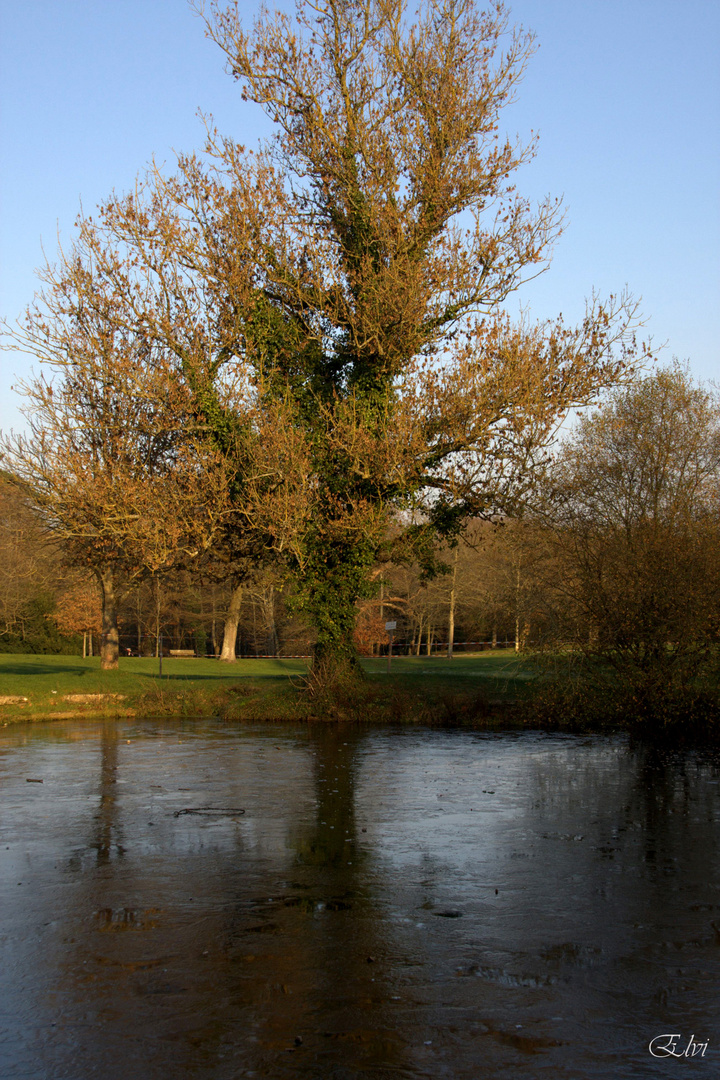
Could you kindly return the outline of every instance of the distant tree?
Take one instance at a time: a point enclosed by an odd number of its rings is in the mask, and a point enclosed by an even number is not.
[[[482,569],[486,606],[492,614],[494,626],[499,621],[507,628],[512,628],[515,651],[520,652],[546,633],[548,610],[552,608],[546,582],[547,576],[556,570],[551,565],[551,555],[546,530],[532,515],[506,519],[485,535],[482,547]]]
[[[565,635],[586,658],[603,661],[600,671],[609,669],[651,710],[676,697],[691,696],[698,677],[717,663],[720,626],[720,401],[714,392],[694,382],[686,370],[677,365],[658,372],[614,393],[600,411],[582,421],[565,445],[552,475],[551,509],[555,549],[561,571],[555,587],[565,614]]]
[[[58,598],[53,615],[55,621],[61,633],[68,635],[83,634],[83,656],[85,656],[89,637],[91,656],[93,635],[101,635],[103,619],[101,596],[97,581],[77,579],[68,583]]]
[[[57,580],[57,556],[52,550],[47,537],[19,488],[8,475],[0,474],[0,637],[17,633],[22,637],[24,620],[30,600],[37,595],[50,593],[52,584]]]
[[[16,329],[6,328],[6,338],[44,364],[46,370],[19,385],[27,423],[25,433],[4,438],[2,448],[6,465],[47,532],[60,542],[67,564],[92,571],[102,590],[102,668],[118,666],[117,592],[146,574],[159,572],[209,547],[226,511],[225,476],[216,452],[198,432],[185,388],[161,352],[133,322],[127,296],[96,272],[96,259],[87,238],[93,234],[89,219],[74,248],[43,271],[44,287]]]

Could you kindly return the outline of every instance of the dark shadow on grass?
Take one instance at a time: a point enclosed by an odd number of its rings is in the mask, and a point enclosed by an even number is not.
[[[264,674],[250,673],[243,675],[236,672],[224,674],[193,675],[173,674],[165,674],[161,676],[156,672],[141,672],[132,674],[134,678],[147,679],[165,682],[199,682],[210,681],[214,682],[229,681],[233,682],[243,680],[265,680],[269,679],[284,680],[294,673],[292,671],[288,673]]]
[[[3,663],[0,669],[0,675],[34,675],[71,673],[82,675],[87,674],[90,669],[84,666],[71,666],[70,663],[59,665],[39,662],[31,663],[18,663],[11,664]]]
[[[211,681],[213,682],[231,679],[244,678],[233,674],[222,675],[204,674],[193,675],[175,674],[166,674],[160,675],[156,672],[132,672],[132,678],[166,682],[189,682],[187,681],[200,682]]]

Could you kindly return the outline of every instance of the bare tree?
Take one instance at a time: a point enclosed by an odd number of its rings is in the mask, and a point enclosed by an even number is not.
[[[565,634],[599,674],[610,669],[620,688],[634,687],[652,711],[675,694],[692,694],[698,675],[715,664],[720,623],[720,532],[717,515],[720,493],[720,402],[716,394],[692,381],[686,370],[676,365],[647,377],[614,394],[601,411],[582,421],[563,449],[554,472],[551,496],[555,546],[562,571],[555,588],[566,614]]]
[[[93,634],[102,634],[102,613],[101,596],[97,581],[84,579],[75,575],[74,580],[69,581],[58,599],[54,614],[54,619],[63,634],[83,634],[83,657],[93,654]]]
[[[92,247],[86,242],[93,224],[88,220],[75,247],[42,273],[45,286],[16,330],[5,329],[11,341],[43,363],[47,369],[18,387],[25,400],[26,432],[3,440],[5,462],[46,529],[62,544],[66,560],[72,565],[91,570],[102,589],[102,667],[118,666],[117,591],[145,574],[158,572],[209,546],[226,510],[226,478],[217,453],[194,429],[186,391],[161,353],[129,319],[127,297],[97,273]]]
[[[6,635],[22,628],[23,613],[32,596],[47,590],[57,580],[56,560],[46,537],[22,493],[10,479],[0,474],[0,634]]]

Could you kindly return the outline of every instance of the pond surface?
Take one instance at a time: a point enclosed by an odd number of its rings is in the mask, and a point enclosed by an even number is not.
[[[717,1075],[720,1044],[720,772],[715,761],[691,753],[664,755],[630,747],[622,738],[324,726],[237,727],[209,721],[149,722],[27,725],[0,729],[0,1075],[5,1080],[229,1080],[242,1077],[301,1078],[560,1078]],[[684,1057],[652,1057],[647,1044],[659,1035],[678,1035],[667,1047]]]

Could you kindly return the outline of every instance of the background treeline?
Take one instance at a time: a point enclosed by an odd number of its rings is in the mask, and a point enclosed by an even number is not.
[[[424,581],[418,567],[377,566],[375,570],[377,596],[358,605],[356,643],[361,654],[372,655],[387,649],[386,621],[397,621],[393,648],[424,654],[448,647],[450,618],[454,619],[454,642],[513,643],[524,632],[529,591],[523,568],[517,566],[515,531],[510,525],[497,529],[479,522],[454,549],[441,553],[449,572]],[[310,655],[315,641],[311,625],[294,611],[292,587],[275,569],[259,566],[238,589],[230,582],[208,581],[188,570],[151,576],[124,592],[118,606],[121,654],[156,656],[158,648],[194,650],[197,655],[220,656],[226,632],[232,638],[234,625],[227,626],[233,595],[240,593],[235,646],[236,655]],[[50,535],[44,534],[18,488],[5,478],[0,481],[0,558],[2,566],[0,597],[0,651],[34,653],[99,653],[101,628],[101,597],[96,578],[65,568],[62,550]],[[518,571],[523,583],[518,589]]]
[[[571,685],[581,665],[596,694],[621,680],[651,708],[717,676],[720,627],[720,407],[716,393],[694,382],[686,370],[677,365],[633,381],[612,393],[598,410],[582,419],[560,445],[524,515],[494,523],[472,521],[455,543],[437,547],[432,575],[410,560],[404,565],[378,561],[372,571],[374,596],[357,604],[355,643],[361,655],[379,654],[387,650],[386,621],[396,621],[395,649],[415,654],[450,653],[457,643],[507,644],[563,658],[566,686]],[[119,605],[121,652],[140,655],[185,648],[199,655],[263,655],[311,654],[315,642],[312,626],[298,611],[292,583],[276,566],[259,557],[255,566],[246,566],[242,584],[194,572],[192,566],[147,576],[123,592]],[[43,529],[18,486],[6,477],[1,483],[0,650],[56,652],[97,648],[101,626],[100,590],[93,578],[66,568],[62,545]]]

